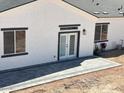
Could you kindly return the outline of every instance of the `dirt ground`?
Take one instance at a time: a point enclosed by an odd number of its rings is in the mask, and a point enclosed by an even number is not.
[[[74,77],[61,80],[46,84],[33,87],[22,90],[16,91],[11,93],[124,93],[124,61],[124,50],[116,50],[114,51],[110,51],[103,54],[102,57],[107,58],[107,59],[115,61],[122,64],[122,66],[117,67],[108,69],[106,70],[90,73]]]

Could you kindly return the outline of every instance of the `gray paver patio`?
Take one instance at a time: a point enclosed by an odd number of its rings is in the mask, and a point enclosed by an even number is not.
[[[34,66],[30,67],[30,68],[13,71],[10,71],[2,73],[0,71],[0,88],[8,86],[19,83],[29,80],[30,80],[40,77],[51,74],[57,72],[61,71],[75,67],[81,66],[80,65],[80,63],[85,60],[87,59],[94,58],[96,57],[91,57],[87,58],[82,58],[77,60],[67,61],[53,63],[44,65]]]

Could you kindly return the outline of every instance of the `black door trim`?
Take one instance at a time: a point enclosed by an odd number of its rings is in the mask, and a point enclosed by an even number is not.
[[[70,33],[77,33],[78,36],[76,37],[78,37],[77,42],[77,50],[76,48],[77,52],[76,57],[79,58],[79,52],[80,40],[80,31],[67,31],[69,32],[65,31],[67,32],[59,32],[58,35],[58,57],[57,57],[59,62],[60,58],[60,55],[59,57],[60,50],[59,52],[60,48],[60,36],[61,34]]]

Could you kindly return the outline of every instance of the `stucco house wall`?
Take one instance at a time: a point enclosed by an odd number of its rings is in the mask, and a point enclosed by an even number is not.
[[[108,35],[107,50],[118,48],[117,47],[117,45],[121,44],[121,40],[124,40],[124,18],[101,18],[96,22],[99,23],[107,23],[105,22],[109,23],[107,22],[111,23],[108,25]],[[124,43],[123,46],[124,48]]]
[[[81,25],[78,30],[80,31],[80,42],[79,57],[82,57],[89,56],[93,55],[94,39],[94,35],[95,25],[97,18],[94,17],[72,6],[65,3],[60,0],[39,0],[26,5],[25,5],[0,13],[0,28],[23,27],[28,27],[28,29],[26,32],[26,52],[30,53],[27,55],[18,56],[2,58],[0,57],[0,71],[9,69],[16,68],[33,65],[51,62],[57,61],[58,43],[58,33],[61,32],[59,26],[59,25],[74,24],[81,24]],[[2,56],[3,54],[3,31],[0,31],[0,56]],[[86,28],[86,35],[83,35],[82,30]]]

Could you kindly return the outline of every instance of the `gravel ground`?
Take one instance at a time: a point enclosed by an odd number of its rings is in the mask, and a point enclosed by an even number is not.
[[[57,81],[42,85],[40,85],[25,89],[12,92],[13,93],[124,93],[124,66],[119,66],[121,67],[117,67],[109,69],[96,72],[86,74],[70,78],[69,78],[62,80]],[[115,51],[110,51],[103,54],[102,57],[118,62],[124,65],[124,50],[117,50]]]

